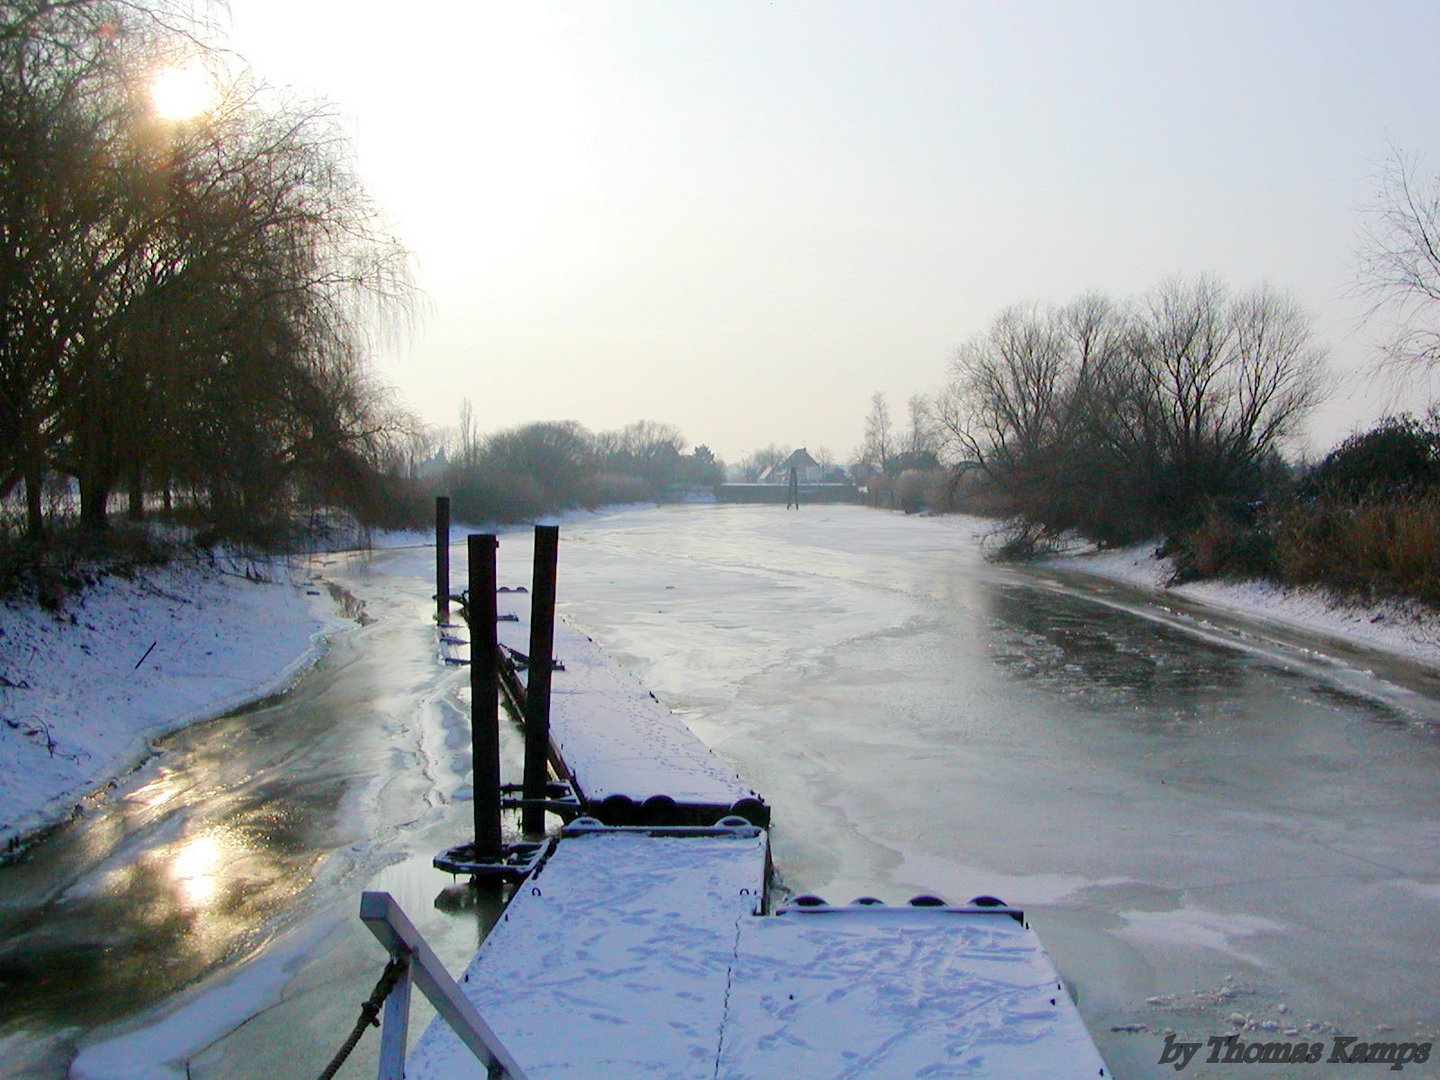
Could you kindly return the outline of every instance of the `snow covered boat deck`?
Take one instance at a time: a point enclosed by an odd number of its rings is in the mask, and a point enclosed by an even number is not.
[[[769,806],[637,680],[614,665],[591,639],[559,619],[554,632],[554,656],[563,667],[553,673],[550,712],[551,758],[573,787],[586,813],[608,824],[711,824],[733,813],[762,826],[769,821]],[[506,655],[524,657],[529,647],[529,594],[503,590],[497,598],[501,617],[496,631]],[[468,629],[453,624],[440,627],[440,653],[448,663],[469,663]],[[510,692],[522,695],[526,672],[522,661],[513,671]]]
[[[738,926],[761,907],[768,870],[768,839],[759,827],[715,828],[713,834],[684,836],[629,829],[589,831],[579,821],[568,828],[549,859],[521,885],[460,980],[461,988],[529,1077],[574,1078],[653,1076],[713,1077],[725,1007],[726,973],[734,959]],[[411,1080],[483,1077],[485,1072],[445,1023],[432,1023],[407,1059],[405,1074]]]
[[[714,1077],[754,1080],[767,1077],[977,1077],[1034,1080],[1107,1077],[1106,1067],[1046,952],[1019,912],[989,906],[914,905],[856,903],[839,908],[821,904],[783,906],[774,917],[743,920],[727,989],[727,1008]]]
[[[772,915],[764,912],[769,859],[767,833],[742,823],[705,830],[614,829],[581,819],[568,828],[546,863],[522,885],[461,979],[462,991],[531,1080],[606,1076],[692,1078],[910,1076],[1086,1078],[1107,1076],[1103,1063],[1047,956],[1018,913],[1004,907],[886,906],[871,901],[837,908],[806,897]],[[410,1080],[446,1080],[485,1074],[448,1025],[438,1020],[426,1030],[405,1065]]]

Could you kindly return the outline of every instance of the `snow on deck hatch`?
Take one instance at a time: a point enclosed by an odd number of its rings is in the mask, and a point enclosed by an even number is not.
[[[461,979],[461,988],[531,1078],[591,1080],[598,1077],[714,1077],[729,970],[734,961],[738,929],[759,905],[766,875],[767,839],[763,831],[746,827],[724,835],[656,838],[638,832],[608,831],[565,838],[538,874],[526,879]],[[484,1071],[441,1020],[426,1029],[405,1066],[410,1080],[448,1080],[484,1076]]]
[[[667,795],[680,804],[730,806],[740,799],[758,797],[679,718],[657,700],[638,680],[615,665],[590,638],[557,618],[553,653],[565,668],[553,674],[550,717],[551,737],[588,802],[597,803],[612,795],[624,795],[638,804],[653,795]],[[514,613],[520,620],[496,623],[501,644],[524,653],[529,649],[529,594],[503,592],[497,597],[500,614]],[[447,658],[469,660],[469,645],[443,644],[442,652]],[[446,632],[452,639],[470,636],[463,624]]]
[[[745,921],[731,981],[718,1077],[748,1080],[772,1077],[974,1077],[1046,1080],[1105,1076],[1103,1062],[1036,934],[1004,913],[905,906],[785,909],[777,916]]]
[[[776,1077],[974,1077],[1047,1080],[1106,1076],[1102,1061],[1037,936],[1005,912],[881,905],[783,910],[773,917],[756,913],[766,873],[766,834],[744,827],[719,836],[679,837],[607,829],[566,836],[539,873],[526,880],[462,978],[461,988],[532,1080],[578,1080],[599,1077],[754,1080]],[[410,1080],[452,1080],[484,1073],[443,1021],[435,1020],[421,1037],[405,1068]]]

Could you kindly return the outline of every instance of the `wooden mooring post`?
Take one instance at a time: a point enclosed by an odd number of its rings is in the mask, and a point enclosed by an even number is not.
[[[450,500],[448,496],[437,496],[435,503],[436,586],[436,616],[438,624],[445,625],[449,620],[450,572],[449,534],[450,530]]]
[[[558,526],[535,526],[534,559],[531,601],[529,660],[525,706],[525,753],[524,757],[522,829],[527,836],[543,834],[545,826],[544,801],[548,779],[549,729],[559,532]]]
[[[467,536],[468,573],[468,610],[469,614],[472,752],[474,795],[474,859],[478,862],[500,862],[504,854],[501,833],[501,798],[498,701],[499,687],[499,660],[496,627],[496,550],[499,542],[493,534]]]

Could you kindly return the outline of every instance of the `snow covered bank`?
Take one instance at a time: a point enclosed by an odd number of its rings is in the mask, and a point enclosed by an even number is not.
[[[1042,565],[1087,573],[1147,590],[1159,591],[1280,627],[1303,631],[1390,653],[1440,668],[1440,617],[1423,605],[1396,600],[1369,605],[1350,604],[1318,588],[1290,588],[1266,581],[1205,581],[1166,587],[1175,570],[1171,560],[1154,557],[1155,543],[1108,551],[1090,551],[1047,559]]]
[[[247,560],[232,564],[184,564],[139,570],[133,577],[108,576],[51,613],[16,597],[0,603],[0,850],[9,849],[27,834],[82,811],[80,800],[145,757],[150,740],[280,690],[320,655],[325,636],[346,625],[335,613],[332,601],[299,566]]]

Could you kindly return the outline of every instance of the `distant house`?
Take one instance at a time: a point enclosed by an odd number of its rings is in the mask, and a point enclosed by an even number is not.
[[[823,481],[825,469],[810,456],[804,447],[794,451],[784,460],[764,470],[757,479],[757,483],[776,484],[788,484],[792,467],[796,471],[798,482],[802,484],[815,484]]]
[[[442,447],[433,455],[418,463],[414,468],[413,477],[420,479],[428,479],[440,476],[444,474],[448,466],[445,449]]]

